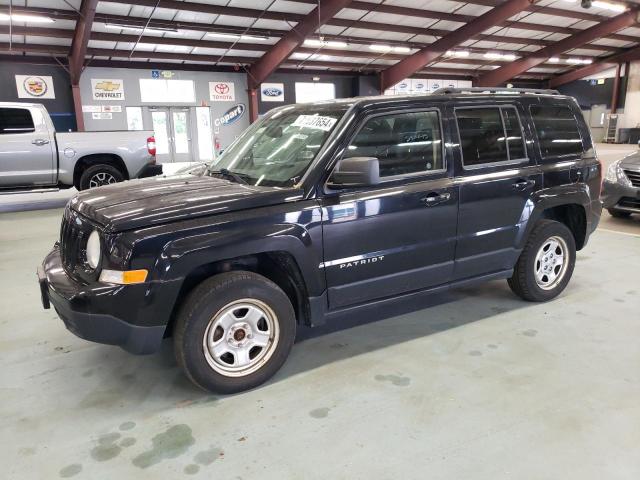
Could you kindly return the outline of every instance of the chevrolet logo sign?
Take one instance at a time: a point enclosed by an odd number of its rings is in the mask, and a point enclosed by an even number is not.
[[[97,83],[95,86],[96,89],[98,89],[106,91],[111,91],[120,89],[120,85],[121,84],[108,81],[102,81],[104,82]]]

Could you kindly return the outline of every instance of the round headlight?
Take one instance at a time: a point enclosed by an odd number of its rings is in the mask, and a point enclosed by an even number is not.
[[[93,269],[97,268],[101,257],[101,246],[100,237],[98,231],[94,230],[90,235],[87,242],[86,252],[86,256],[87,264]]]

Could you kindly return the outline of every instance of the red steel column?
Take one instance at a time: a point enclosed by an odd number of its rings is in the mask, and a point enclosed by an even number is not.
[[[257,91],[254,87],[247,90],[249,99],[249,107],[250,123],[254,122],[258,119],[259,111]]]
[[[77,126],[77,131],[84,131],[84,122],[82,109],[82,105],[80,93],[80,89],[79,85],[72,85],[72,93],[74,104],[74,108]]]
[[[620,79],[621,69],[621,65],[619,62],[616,67],[611,103],[611,113],[614,114],[617,112],[618,102],[619,97]]]

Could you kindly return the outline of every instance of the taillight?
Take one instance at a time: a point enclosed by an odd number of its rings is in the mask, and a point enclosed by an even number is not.
[[[156,137],[152,136],[147,138],[147,149],[150,155],[155,156],[156,154],[156,147],[155,138]]]

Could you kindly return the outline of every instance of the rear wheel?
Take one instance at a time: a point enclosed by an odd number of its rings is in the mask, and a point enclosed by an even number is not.
[[[116,168],[110,165],[104,164],[98,164],[96,165],[92,165],[86,168],[80,177],[79,186],[79,190],[83,190],[116,183],[123,181],[125,176]]]
[[[608,209],[609,214],[613,217],[616,218],[629,218],[631,214],[630,212],[623,211],[612,209]]]
[[[285,361],[293,345],[296,327],[295,314],[289,298],[276,284],[258,274],[243,271],[223,273],[204,281],[188,296],[176,320],[174,343],[177,361],[194,384],[206,390],[218,393],[233,393],[253,388],[265,382],[275,374]]]
[[[523,250],[515,266],[513,276],[507,281],[513,292],[528,301],[546,301],[556,297],[565,289],[572,275],[575,266],[576,250],[574,237],[569,229],[562,223],[550,220],[541,220],[535,225]]]

